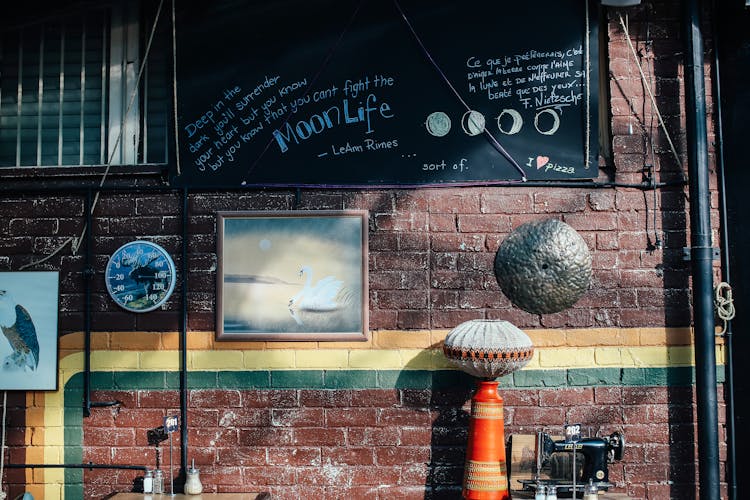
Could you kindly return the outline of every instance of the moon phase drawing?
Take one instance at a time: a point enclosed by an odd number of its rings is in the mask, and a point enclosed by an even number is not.
[[[523,125],[523,120],[519,112],[515,110],[511,109],[503,109],[501,113],[497,116],[497,125],[499,130],[504,134],[509,135],[513,135],[519,133]],[[502,127],[501,120],[505,115],[509,115],[512,119],[512,124],[510,128],[506,130]]]
[[[535,117],[534,124],[536,129],[540,134],[547,135],[552,135],[556,133],[559,128],[560,124],[560,119],[558,115],[554,110],[550,109],[543,109],[537,113]],[[539,118],[543,113],[547,113],[552,116],[553,123],[551,127],[546,131],[540,130],[539,125]]]
[[[474,110],[469,110],[462,117],[462,128],[467,135],[472,136],[478,135],[484,132],[485,128],[485,118],[483,114]]]
[[[442,137],[448,134],[451,128],[451,121],[447,114],[441,111],[436,111],[427,116],[425,123],[428,133],[436,137]]]

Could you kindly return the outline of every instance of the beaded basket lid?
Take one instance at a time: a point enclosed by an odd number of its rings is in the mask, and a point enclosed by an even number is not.
[[[502,320],[471,320],[458,325],[449,333],[444,342],[443,351],[448,360],[459,368],[471,375],[482,378],[496,378],[513,372],[520,369],[533,358],[534,348],[530,338],[521,330],[509,322]]]

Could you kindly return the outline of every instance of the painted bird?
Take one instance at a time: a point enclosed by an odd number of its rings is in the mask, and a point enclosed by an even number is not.
[[[35,371],[39,362],[39,345],[34,324],[27,310],[21,305],[16,303],[8,291],[0,289],[0,328],[14,351],[3,360],[3,368],[19,369]]]

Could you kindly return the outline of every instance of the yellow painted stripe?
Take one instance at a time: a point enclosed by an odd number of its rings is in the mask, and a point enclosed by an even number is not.
[[[213,331],[189,331],[187,342],[189,350],[209,350],[213,351],[290,349],[297,351],[307,349],[361,350],[416,349],[439,348],[450,330],[422,330],[412,331],[392,330],[371,332],[369,340],[362,342],[271,342],[267,341],[229,342],[216,342]],[[692,328],[680,328],[607,328],[575,329],[537,329],[525,331],[537,348],[554,347],[626,347],[692,345]],[[175,332],[96,332],[92,334],[92,351],[146,351],[179,349],[179,335]],[[83,336],[81,331],[61,337],[60,346],[62,356],[83,350]],[[723,340],[717,337],[717,344],[723,344]]]

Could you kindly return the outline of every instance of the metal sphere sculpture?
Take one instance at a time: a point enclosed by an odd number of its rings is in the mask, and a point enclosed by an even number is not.
[[[589,288],[592,273],[591,256],[585,241],[572,227],[557,219],[548,219],[541,221],[523,224],[510,233],[500,246],[495,257],[494,268],[496,278],[503,292],[515,306],[533,314],[547,314],[559,312],[573,306]]]

